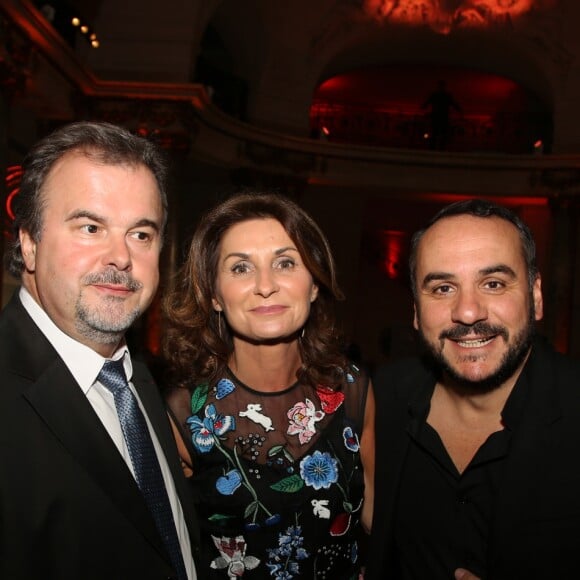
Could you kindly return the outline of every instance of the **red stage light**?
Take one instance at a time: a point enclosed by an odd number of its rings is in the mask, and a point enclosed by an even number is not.
[[[8,193],[5,206],[8,217],[13,221],[15,217],[12,208],[12,204],[15,197],[19,192],[19,186],[23,171],[21,165],[12,165],[7,168],[5,181]]]

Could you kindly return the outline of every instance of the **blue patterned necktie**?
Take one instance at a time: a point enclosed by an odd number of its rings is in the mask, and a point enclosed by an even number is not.
[[[97,379],[113,394],[118,416],[130,456],[138,486],[145,499],[160,534],[168,551],[172,563],[180,580],[187,580],[187,577],[169,499],[153,443],[143,414],[134,395],[129,387],[123,367],[123,359],[116,361],[106,361]]]

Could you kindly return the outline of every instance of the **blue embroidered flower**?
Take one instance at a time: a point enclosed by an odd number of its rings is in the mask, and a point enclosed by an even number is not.
[[[358,452],[360,447],[358,436],[349,425],[343,429],[343,435],[344,443],[347,449],[352,452]]]
[[[214,447],[214,439],[211,430],[206,426],[205,421],[196,416],[192,416],[187,419],[187,422],[192,433],[192,441],[198,451],[205,453],[209,452]]]
[[[279,533],[279,547],[275,549],[267,549],[269,562],[265,563],[269,569],[270,576],[278,580],[289,580],[297,577],[300,573],[300,567],[297,561],[303,560],[309,557],[309,553],[302,547],[303,541],[301,527],[297,525],[288,527],[285,533]]]
[[[269,569],[270,576],[271,576],[277,580],[292,580],[293,576],[289,571],[283,569],[283,566],[280,564],[275,564],[265,563]]]
[[[312,455],[305,456],[300,463],[300,474],[306,485],[311,486],[316,490],[323,488],[328,489],[334,483],[338,482],[338,477],[337,460],[328,453],[323,453],[318,450]]]
[[[279,535],[279,544],[281,548],[284,547],[296,550],[296,559],[302,560],[308,557],[308,552],[302,548],[303,542],[301,526],[289,526],[287,529],[285,534],[281,533]]]
[[[192,441],[197,450],[203,453],[209,452],[213,447],[215,443],[214,437],[220,437],[229,431],[235,429],[235,417],[224,415],[218,413],[213,403],[206,406],[205,411],[205,417],[203,420],[196,416],[188,417],[187,422],[192,433]]]

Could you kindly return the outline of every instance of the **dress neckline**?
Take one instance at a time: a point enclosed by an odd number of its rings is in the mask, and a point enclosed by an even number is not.
[[[229,366],[227,368],[227,373],[230,379],[235,382],[238,386],[247,391],[253,394],[261,396],[270,397],[278,396],[286,394],[292,391],[301,383],[297,380],[292,384],[284,389],[279,391],[267,391],[257,390],[247,385],[238,378],[233,372]]]

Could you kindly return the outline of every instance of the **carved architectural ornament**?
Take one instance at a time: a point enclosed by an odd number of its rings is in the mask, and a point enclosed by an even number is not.
[[[509,23],[534,10],[544,10],[554,6],[557,0],[364,0],[363,9],[367,15],[378,20],[411,25],[428,25],[435,31],[446,34],[457,28],[466,27],[485,27]]]

